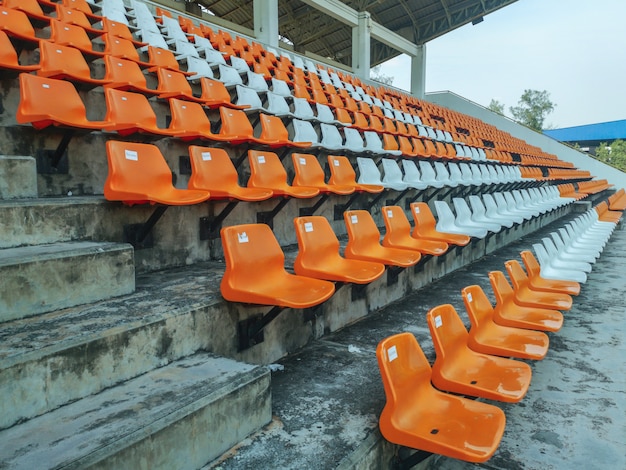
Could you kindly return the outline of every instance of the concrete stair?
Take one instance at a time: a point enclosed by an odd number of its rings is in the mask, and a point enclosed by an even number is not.
[[[78,241],[71,242],[0,249],[0,322],[7,321],[127,294],[135,289],[133,249],[129,244]]]
[[[38,194],[37,187],[37,183],[36,162],[34,158],[27,156],[6,156],[0,155],[0,200],[5,200],[23,198],[36,198]]]
[[[198,353],[101,392],[0,432],[0,468],[22,469],[47,468],[163,468],[196,469],[213,459],[257,429],[271,420],[270,377],[268,368],[249,365],[203,353]]]

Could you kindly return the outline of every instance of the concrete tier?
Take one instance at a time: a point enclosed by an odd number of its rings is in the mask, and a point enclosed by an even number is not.
[[[12,248],[0,250],[0,322],[21,318],[131,293],[135,287],[133,248],[127,244],[90,242],[84,241]]]
[[[0,155],[0,200],[23,198],[36,198],[38,193],[37,188],[37,175],[36,162],[34,158],[26,156],[6,156]]]
[[[271,415],[270,374],[266,368],[253,366],[204,353],[177,361],[137,378],[0,432],[0,467],[18,469],[49,468],[93,468],[106,469],[133,468],[163,468],[194,469],[198,468],[270,421]]]

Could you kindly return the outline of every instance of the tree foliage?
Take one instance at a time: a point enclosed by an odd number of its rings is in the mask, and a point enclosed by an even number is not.
[[[556,105],[550,99],[550,95],[546,90],[540,91],[536,90],[526,89],[518,101],[518,105],[509,107],[509,110],[514,119],[520,123],[538,131],[543,131],[546,117],[555,109]]]
[[[392,85],[395,77],[386,75],[381,72],[381,67],[382,66],[378,65],[370,69],[370,79],[376,81],[385,85]]]
[[[609,145],[605,142],[600,144],[596,151],[596,159],[608,164],[622,171],[626,171],[626,142],[622,140],[616,140]]]
[[[505,110],[504,112],[505,105],[498,100],[494,99],[492,99],[488,106],[488,109],[494,112],[499,114],[504,115]]]

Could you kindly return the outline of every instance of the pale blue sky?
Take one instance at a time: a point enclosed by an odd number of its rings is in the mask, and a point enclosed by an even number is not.
[[[626,0],[521,0],[486,17],[477,26],[467,25],[430,42],[427,47],[426,92],[449,90],[487,107],[492,97],[504,103],[508,114],[508,107],[516,104],[524,89],[547,90],[557,107],[547,118],[546,123],[562,127],[622,119],[626,119]],[[387,63],[382,72],[395,78],[394,85],[408,90],[410,79],[404,73],[408,65],[408,57],[402,56]]]

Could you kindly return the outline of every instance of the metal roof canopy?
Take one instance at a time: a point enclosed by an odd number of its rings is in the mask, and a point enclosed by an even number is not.
[[[368,12],[371,18],[371,65],[375,66],[402,53],[415,56],[418,46],[468,23],[481,21],[484,16],[518,0],[279,0],[279,34],[291,42],[295,51],[303,54],[307,52],[339,62],[348,68],[352,67],[352,29],[358,25],[358,12]],[[192,0],[191,2],[207,8],[219,17],[254,31],[253,1],[248,0]]]

